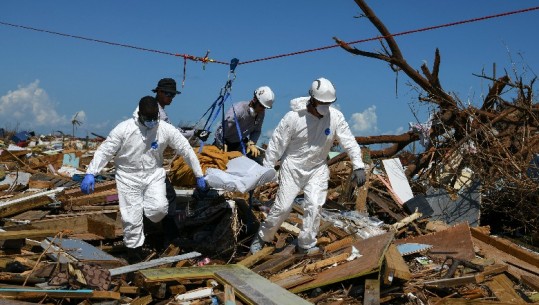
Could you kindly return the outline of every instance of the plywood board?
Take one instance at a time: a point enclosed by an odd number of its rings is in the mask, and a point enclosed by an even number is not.
[[[519,295],[514,289],[515,284],[504,274],[498,274],[492,278],[492,280],[485,283],[490,289],[493,293],[500,301],[505,302],[517,304],[524,304],[526,303]]]
[[[43,191],[27,195],[23,197],[14,199],[7,200],[0,202],[0,217],[7,217],[12,215],[16,215],[29,210],[54,202],[49,196],[53,195],[62,191],[64,189],[56,189],[49,191]]]
[[[208,265],[194,268],[192,267],[168,268],[152,269],[141,270],[140,272],[144,277],[146,282],[170,281],[171,280],[198,279],[204,279],[213,278],[215,272],[221,270],[233,269],[235,265],[229,264],[231,265]]]
[[[390,285],[394,277],[406,281],[411,279],[411,273],[408,266],[400,253],[395,245],[391,244],[388,250],[385,255],[385,271],[383,276],[383,280],[385,284]]]
[[[315,277],[314,275],[296,274],[283,278],[277,281],[272,281],[276,284],[286,289],[303,284],[310,281],[314,279]]]
[[[428,252],[430,256],[441,258],[445,258],[446,256],[450,256],[466,260],[470,260],[474,258],[475,254],[470,229],[467,223],[461,223],[442,231],[416,237],[396,240],[394,244],[415,243],[427,244],[433,246]]]
[[[273,283],[243,266],[235,264],[227,265],[214,265],[198,267],[167,268],[143,270],[139,272],[144,276],[146,282],[170,281],[172,280],[179,281],[185,279],[192,279],[215,278],[223,284],[227,284],[233,286],[236,297],[249,304],[273,305],[292,304],[312,304],[305,300],[289,292],[285,289]]]
[[[228,270],[216,271],[215,274],[217,280],[233,286],[235,290],[235,294],[243,301],[247,302],[248,304],[271,305],[293,304],[295,305],[312,304],[304,299],[271,282],[265,278],[240,265],[233,265],[237,267]]]
[[[394,237],[393,233],[389,232],[384,234],[376,236],[363,240],[355,242],[353,245],[359,252],[362,256],[354,260],[346,262],[336,267],[322,271],[318,274],[316,279],[310,282],[291,289],[291,291],[295,293],[322,286],[339,282],[345,280],[358,277],[375,272],[380,270],[384,255]],[[351,253],[351,249],[347,249],[348,252]]]

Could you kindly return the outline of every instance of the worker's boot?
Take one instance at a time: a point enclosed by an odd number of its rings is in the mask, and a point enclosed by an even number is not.
[[[167,216],[163,218],[162,222],[163,236],[163,243],[162,248],[165,249],[179,237],[179,230],[173,217],[167,215]]]
[[[135,264],[140,262],[144,260],[143,252],[142,250],[142,246],[134,248],[127,248],[127,259],[129,264]]]
[[[250,248],[250,252],[253,254],[254,254],[261,250],[267,243],[262,239],[258,233],[256,233],[251,244]]]

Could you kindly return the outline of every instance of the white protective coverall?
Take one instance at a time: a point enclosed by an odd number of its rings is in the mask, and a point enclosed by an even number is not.
[[[300,97],[291,101],[292,111],[288,112],[278,124],[267,147],[263,166],[274,167],[278,160],[281,160],[281,167],[279,173],[279,188],[276,195],[276,200],[264,222],[260,225],[259,236],[266,242],[272,241],[276,232],[291,211],[294,200],[302,189],[304,193],[304,213],[302,228],[298,238],[298,244],[300,248],[308,249],[315,246],[320,223],[320,210],[326,199],[329,176],[329,171],[326,158],[336,138],[352,160],[353,169],[364,168],[360,148],[349,128],[342,113],[331,106],[329,114],[319,119],[308,112],[306,107],[310,97]]]
[[[106,140],[101,144],[95,153],[86,173],[96,175],[102,170],[113,157],[116,171],[115,176],[117,187],[124,234],[124,243],[129,248],[136,248],[143,245],[145,239],[143,231],[143,214],[153,222],[160,222],[167,214],[168,202],[166,197],[165,184],[165,170],[163,166],[163,152],[168,145],[184,158],[193,171],[196,177],[202,177],[203,173],[198,160],[192,148],[185,137],[175,127],[161,120],[156,127],[149,129],[143,125],[135,117],[119,123],[110,133]]]

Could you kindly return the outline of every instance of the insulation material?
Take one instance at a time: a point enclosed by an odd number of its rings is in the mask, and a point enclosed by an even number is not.
[[[389,178],[392,187],[397,196],[401,199],[402,202],[405,202],[409,200],[414,197],[403,168],[401,163],[398,158],[383,160],[384,167]]]

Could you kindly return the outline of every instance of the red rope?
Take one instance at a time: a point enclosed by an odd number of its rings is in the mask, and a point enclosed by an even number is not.
[[[125,44],[90,38],[35,28],[26,26],[18,25],[0,21],[0,25],[10,26],[67,37],[101,43],[144,51],[184,58],[184,68],[186,59],[196,61],[200,61],[204,63],[215,63],[229,65],[228,62],[221,61],[210,59],[207,56],[201,57],[185,54],[180,54],[152,49],[144,48]],[[497,14],[444,24],[396,33],[386,36],[378,36],[366,39],[348,42],[349,45],[370,41],[378,40],[389,37],[394,37],[448,27],[485,20],[494,18],[507,16],[531,11],[538,10],[539,6],[524,9]],[[337,47],[341,46],[338,44],[310,49],[256,59],[241,62],[238,64],[248,64],[273,59],[308,53]]]
[[[519,10],[481,17],[450,23],[434,26],[413,30],[411,30],[385,36],[379,36],[350,42],[346,43],[350,45],[364,42],[378,40],[390,37],[395,37],[415,33],[427,31],[441,28],[459,25],[467,23],[475,22],[505,16],[537,10],[539,9],[539,6],[533,7]],[[337,47],[341,47],[339,44],[336,44],[327,46],[311,49],[278,55],[257,59],[240,62],[240,64],[246,64],[290,56],[323,50]]]
[[[212,62],[222,64],[228,64],[228,63],[195,56],[186,54],[181,54],[140,47],[119,43],[113,42],[97,39],[80,36],[68,34],[52,31],[30,27],[28,26],[18,25],[0,21],[0,25],[5,25],[15,27],[41,32],[62,36],[72,38],[85,40],[95,42],[106,44],[134,49],[138,50],[179,57],[181,57],[195,61]]]

